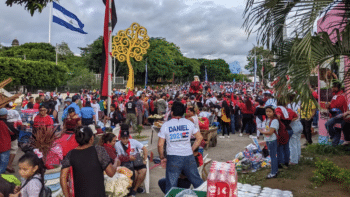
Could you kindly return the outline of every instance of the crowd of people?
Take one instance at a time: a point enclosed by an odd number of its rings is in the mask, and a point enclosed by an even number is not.
[[[26,96],[21,106],[22,109],[38,109],[38,114],[32,119],[33,133],[40,131],[43,127],[54,129],[61,128],[58,142],[62,146],[63,157],[60,162],[62,166],[61,177],[61,186],[65,196],[70,196],[69,181],[69,174],[73,175],[75,196],[105,196],[103,173],[113,177],[119,166],[125,166],[133,172],[133,183],[128,196],[133,196],[144,191],[141,187],[146,175],[146,162],[148,158],[147,148],[140,142],[131,138],[130,133],[136,131],[138,127],[153,124],[152,119],[148,116],[158,114],[165,118],[159,133],[158,150],[161,163],[166,169],[166,176],[159,181],[159,187],[165,194],[173,187],[189,188],[192,184],[195,189],[203,183],[197,169],[203,162],[202,155],[198,152],[198,148],[204,139],[200,132],[199,117],[208,118],[210,125],[217,125],[222,134],[221,138],[228,138],[232,135],[237,133],[241,136],[256,137],[265,141],[271,157],[271,171],[266,178],[275,178],[278,174],[278,169],[298,164],[301,153],[300,134],[304,134],[307,141],[306,145],[313,143],[312,139],[313,127],[317,127],[317,107],[312,98],[306,103],[295,102],[295,94],[285,95],[282,99],[274,94],[274,90],[270,88],[263,88],[258,84],[255,91],[252,83],[235,83],[229,82],[215,83],[201,83],[197,77],[194,82],[181,85],[168,85],[164,87],[153,87],[141,88],[126,92],[114,89],[109,114],[107,112],[107,97],[101,96],[98,90],[83,90],[73,96],[67,91],[67,97],[63,99],[62,94],[53,92],[43,93],[34,99],[30,94]],[[17,141],[19,134],[17,127],[21,124],[22,119],[17,110],[13,109],[13,103],[9,103],[7,107],[0,110],[0,174],[7,172],[14,173],[13,163],[18,147]],[[31,149],[22,156],[19,161],[19,173],[24,179],[21,187],[16,187],[10,196],[38,196],[44,187],[43,173],[52,166],[42,162],[42,157],[37,149]],[[331,117],[326,124],[333,146],[339,145],[340,133],[344,133],[345,139],[344,146],[350,142],[350,124],[346,119],[350,114],[350,108],[347,104],[345,96],[340,83],[333,83],[333,99],[326,107],[330,110]],[[121,128],[117,133],[106,132],[108,128]],[[0,197],[7,195],[0,189]],[[314,90],[313,96],[317,99],[317,94]],[[57,116],[62,109],[62,117]]]

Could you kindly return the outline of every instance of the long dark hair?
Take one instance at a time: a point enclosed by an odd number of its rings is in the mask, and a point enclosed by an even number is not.
[[[245,100],[245,102],[244,102],[248,110],[251,109],[252,109],[252,103],[249,98],[250,97],[246,97]]]
[[[35,174],[39,174],[41,178],[41,181],[44,187],[44,176],[46,169],[46,168],[42,159],[37,156],[34,152],[30,151],[28,151],[19,159],[19,163],[27,162],[29,165],[33,167],[38,166],[38,168],[35,173]],[[30,180],[29,178],[28,181]]]
[[[101,146],[106,143],[111,142],[116,136],[115,134],[111,133],[108,133],[104,134],[101,138],[99,143]]]

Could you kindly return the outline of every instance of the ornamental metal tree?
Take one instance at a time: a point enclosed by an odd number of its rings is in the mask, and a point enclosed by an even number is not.
[[[113,39],[112,48],[112,55],[117,58],[120,63],[126,61],[129,69],[129,76],[126,88],[129,90],[134,90],[134,72],[133,67],[129,58],[133,58],[137,61],[142,61],[143,57],[147,52],[147,50],[150,46],[149,41],[149,37],[147,34],[147,29],[141,26],[137,23],[133,23],[130,27],[125,30],[120,30],[117,34]]]

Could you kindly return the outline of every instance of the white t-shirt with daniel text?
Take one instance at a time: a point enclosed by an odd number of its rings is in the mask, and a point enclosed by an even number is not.
[[[182,119],[172,119],[169,121],[165,122],[162,126],[158,135],[158,137],[165,139],[166,139],[166,147],[167,153],[168,155],[183,156],[188,156],[193,154],[193,153],[190,140],[192,135],[197,133],[199,131],[198,130],[192,122],[184,118],[180,118]]]

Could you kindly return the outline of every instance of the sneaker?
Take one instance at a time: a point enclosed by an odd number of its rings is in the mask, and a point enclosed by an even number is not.
[[[224,136],[219,136],[219,138],[223,139],[224,138],[226,137]]]
[[[342,146],[345,146],[350,144],[350,142],[348,141],[344,141],[346,142],[342,143]]]
[[[136,197],[136,191],[132,190],[131,191],[128,195],[128,197]]]
[[[145,193],[145,190],[141,187],[140,186],[137,190],[137,193]]]
[[[230,136],[227,136],[227,138],[230,138]]]
[[[241,132],[239,136],[242,137],[243,135]]]
[[[252,138],[254,136],[250,135],[249,134],[249,138]]]
[[[269,179],[278,177],[277,176],[277,174],[270,174],[272,173],[268,174],[266,178]]]

